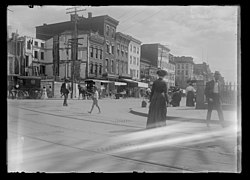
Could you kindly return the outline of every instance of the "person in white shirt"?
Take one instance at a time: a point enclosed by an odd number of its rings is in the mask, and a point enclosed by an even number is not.
[[[220,122],[222,127],[225,127],[223,111],[222,110],[221,104],[220,87],[221,85],[219,80],[221,75],[220,74],[218,71],[215,71],[214,78],[214,80],[212,80],[206,83],[205,91],[205,95],[208,103],[208,109],[207,113],[206,122],[208,127],[211,125],[209,125],[211,118],[212,110],[215,109],[217,110]]]
[[[98,88],[94,86],[94,91],[92,95],[92,98],[93,102],[91,110],[88,112],[91,114],[93,110],[93,109],[95,105],[98,109],[100,114],[101,112],[100,108],[98,104],[99,94],[97,89]]]

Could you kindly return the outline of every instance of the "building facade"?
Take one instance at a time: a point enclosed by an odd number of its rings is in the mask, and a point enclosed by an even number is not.
[[[211,71],[209,67],[209,65],[204,62],[200,64],[194,64],[194,78],[198,80],[204,80],[206,82],[212,79],[213,76],[212,75]]]
[[[130,77],[128,69],[128,50],[130,41],[130,37],[120,32],[117,32],[116,35],[116,53],[115,51],[116,57],[115,66],[113,70],[114,70],[116,74],[120,77]]]
[[[133,79],[139,81],[140,79],[140,68],[141,50],[141,41],[140,41],[136,39],[129,35],[130,39],[128,54],[129,59],[128,60],[128,72],[132,78]]]
[[[172,75],[175,73],[175,67],[173,63],[170,63],[169,59],[170,49],[167,47],[158,43],[154,43],[156,44],[143,44],[141,47],[141,54],[142,58],[144,58],[150,60],[152,66],[153,66],[159,69],[163,69],[167,71],[168,73],[168,74],[165,78],[168,84],[168,88],[169,87],[176,84],[175,83],[174,79],[176,78]]]
[[[102,68],[103,78],[110,79],[117,79],[118,77],[113,70],[115,66],[115,38],[116,28],[119,22],[111,17],[107,15],[101,16],[92,17],[92,13],[88,13],[88,18],[71,15],[71,20],[69,21],[58,23],[52,24],[48,24],[50,25],[45,24],[41,26],[37,26],[36,29],[36,36],[42,39],[48,39],[56,35],[58,35],[65,31],[74,31],[74,20],[77,19],[77,30],[80,31],[85,31],[98,32],[98,34],[104,37],[105,43],[104,47],[103,48],[103,64]]]
[[[174,57],[174,61],[176,64],[176,82],[179,87],[184,89],[186,88],[188,84],[187,83],[188,80],[193,80],[194,78],[193,69],[194,71],[194,64],[193,59],[192,57],[188,57],[182,56],[180,57]]]

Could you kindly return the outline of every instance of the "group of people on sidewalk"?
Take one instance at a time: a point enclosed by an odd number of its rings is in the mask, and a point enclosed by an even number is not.
[[[154,81],[150,95],[149,100],[150,103],[149,108],[147,120],[147,129],[161,127],[166,126],[167,112],[167,105],[169,104],[168,89],[167,84],[164,78],[167,74],[167,71],[163,70],[157,70],[157,74],[159,78],[155,81]],[[219,83],[220,73],[215,70],[214,79],[206,83],[205,92],[206,100],[207,98],[208,108],[206,122],[207,126],[210,127],[211,114],[213,109],[217,110],[220,122],[222,127],[225,127],[223,113],[221,105],[220,92],[220,81]],[[186,106],[194,106],[195,100],[195,90],[192,83],[190,82],[186,90],[187,95]],[[175,95],[175,97],[173,93],[173,98],[175,98],[175,103],[171,102],[172,106],[173,105],[179,106],[180,95]]]

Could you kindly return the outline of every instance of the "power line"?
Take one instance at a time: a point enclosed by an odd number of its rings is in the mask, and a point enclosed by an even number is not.
[[[134,15],[126,19],[121,21],[123,23],[132,18],[133,18],[144,11],[145,7],[143,9]]]
[[[126,14],[127,14],[133,10],[134,6],[128,11],[127,11],[117,18],[118,19],[122,17]]]
[[[144,19],[138,22],[136,22],[137,25],[142,22],[148,19],[149,19],[160,12],[160,11],[164,9],[164,7],[162,8],[155,13]],[[132,26],[131,26],[127,28],[120,30],[123,31],[127,30],[136,26],[136,25]]]

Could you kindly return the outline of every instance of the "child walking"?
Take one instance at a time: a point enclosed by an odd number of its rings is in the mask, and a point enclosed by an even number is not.
[[[92,113],[92,111],[95,105],[98,109],[99,111],[99,113],[101,113],[100,108],[98,104],[99,94],[97,90],[97,87],[94,86],[94,91],[92,97],[93,102],[92,106],[91,111],[88,112],[91,113]]]

